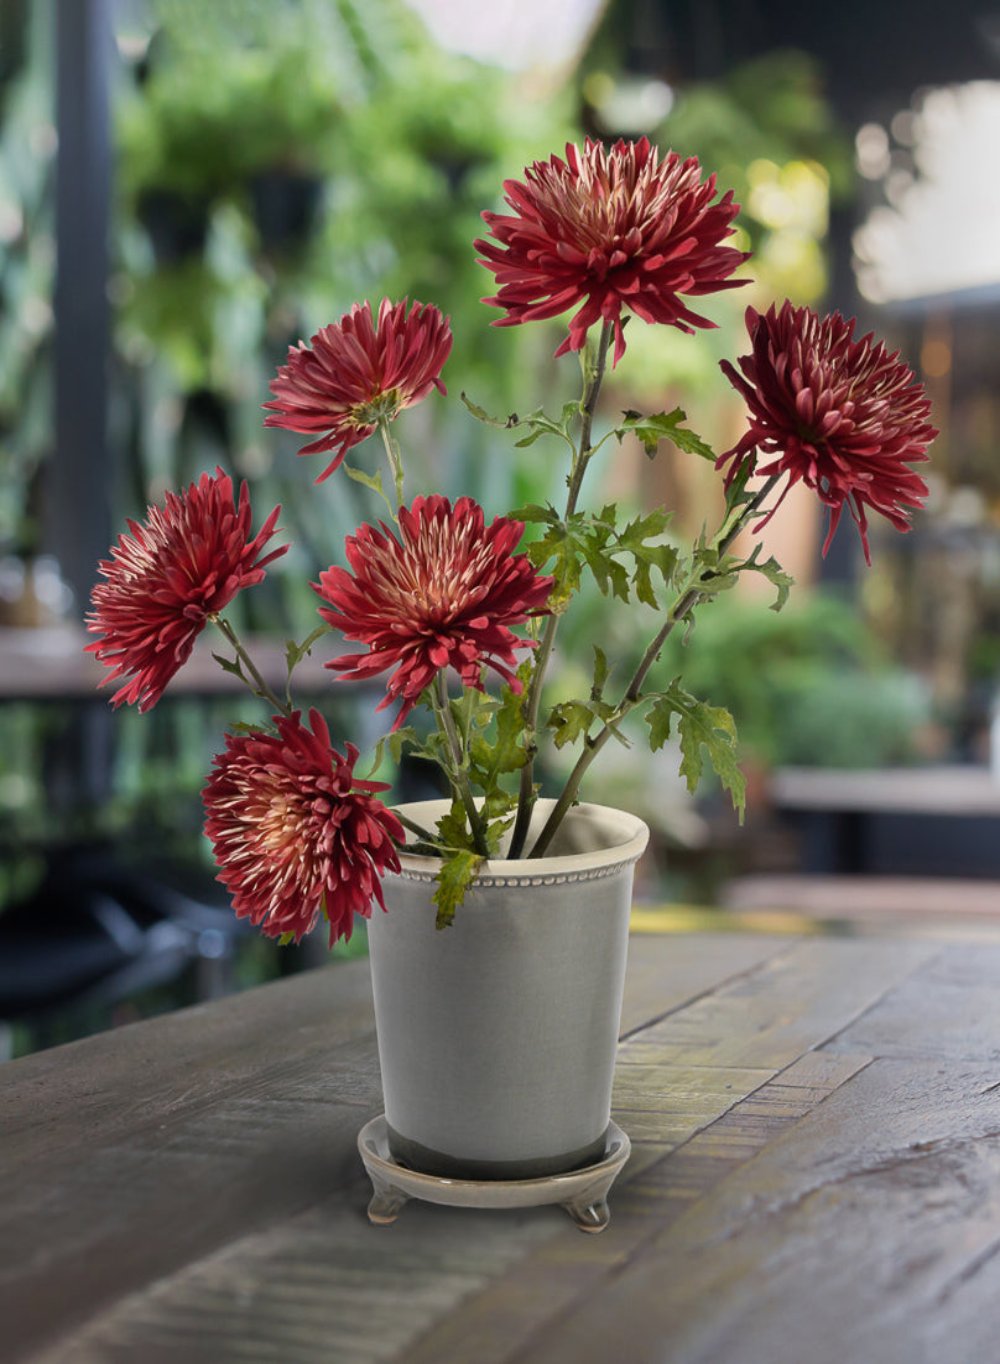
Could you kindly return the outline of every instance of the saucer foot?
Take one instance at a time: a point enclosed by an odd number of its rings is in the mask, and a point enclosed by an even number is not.
[[[563,1205],[565,1209],[580,1231],[590,1234],[598,1234],[604,1231],[610,1223],[610,1213],[607,1201],[602,1199],[587,1204],[569,1203]]]

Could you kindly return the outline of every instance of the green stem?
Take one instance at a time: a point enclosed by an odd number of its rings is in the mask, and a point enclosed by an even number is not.
[[[537,726],[543,686],[558,627],[559,617],[555,614],[548,616],[535,657],[535,665],[524,702],[526,761],[520,772],[518,806],[508,858],[515,859],[522,855],[536,798],[534,790],[534,767],[537,750]],[[602,328],[594,368],[587,377],[581,402],[582,415],[579,450],[571,468],[565,517],[567,523],[575,511],[587,466],[592,453],[592,432],[597,403],[605,371],[608,351],[614,332],[613,324],[605,323]]]
[[[462,745],[454,724],[444,674],[440,671],[436,677],[432,696],[438,721],[452,758],[453,767],[450,776],[453,784],[465,807],[476,852],[481,857],[488,858],[489,851],[484,829],[476,807],[472,788],[462,758]]]
[[[433,845],[437,840],[437,835],[429,831],[417,822],[402,814],[396,807],[392,812],[404,827],[416,835],[425,842]]]
[[[378,426],[394,483],[397,509],[402,506],[404,489],[404,474],[399,447],[390,432],[388,420],[383,417],[378,421]]]
[[[673,629],[698,605],[701,595],[697,581],[688,585],[672,605],[662,626],[646,650],[613,714],[595,737],[586,737],[583,750],[529,857],[536,858],[544,855],[567,812],[576,800],[583,777],[622,719],[641,702],[641,686]],[[717,549],[720,558],[726,553],[741,530],[756,513],[779,480],[778,475],[770,478],[750,502],[743,507],[736,519],[718,542]]]
[[[234,650],[241,663],[246,669],[255,685],[251,686],[249,680],[244,679],[251,691],[260,698],[266,700],[279,712],[287,716],[291,714],[293,709],[290,699],[286,701],[280,700],[257,669],[230,622],[216,614],[209,617],[218,627],[223,635]]]

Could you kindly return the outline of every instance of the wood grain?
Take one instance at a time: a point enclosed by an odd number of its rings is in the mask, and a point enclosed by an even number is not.
[[[434,1238],[458,1228],[459,1287],[467,1287],[477,1244],[496,1241],[502,1257],[522,1254],[524,1241],[564,1232],[563,1213],[549,1219],[521,1217],[513,1241],[509,1219],[480,1218],[481,1225],[416,1206],[381,1244],[363,1218],[367,1188],[353,1142],[358,1128],[381,1107],[367,965],[358,961],[11,1063],[4,1068],[0,1115],[0,1313],[5,1361],[39,1358],[47,1343],[59,1339],[52,1358],[87,1357],[104,1358],[123,1317],[114,1305],[128,1303],[126,1314],[186,1293],[215,1293],[212,1266],[252,1261],[263,1236],[266,1256],[283,1244],[295,1261],[296,1245],[333,1233],[329,1255],[354,1284],[354,1264],[406,1255],[429,1211]],[[634,1028],[750,969],[784,947],[780,940],[744,937],[681,943],[673,950],[635,951],[627,991],[627,1018]],[[438,1276],[428,1279],[428,1312],[442,1310]],[[256,1326],[232,1344],[236,1352],[259,1349]],[[329,1293],[341,1319],[350,1314],[341,1294]],[[396,1291],[389,1294],[392,1313],[404,1311]],[[197,1339],[205,1323],[187,1331]]]
[[[491,1214],[410,1204],[394,1227],[374,1230],[363,1216],[368,1190],[353,1145],[358,1126],[380,1101],[365,964],[354,963],[18,1062],[1,1071],[0,1314],[3,1364],[467,1364],[992,1364],[1000,1324],[1000,948],[914,940],[644,936],[633,941],[614,1114],[634,1139],[634,1157],[612,1196],[612,1226],[599,1237],[581,1237],[557,1208]]]

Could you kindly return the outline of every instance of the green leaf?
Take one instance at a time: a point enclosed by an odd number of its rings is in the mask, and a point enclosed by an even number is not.
[[[714,770],[730,796],[741,822],[745,812],[745,778],[738,764],[738,744],[735,723],[726,708],[712,706],[684,690],[676,678],[667,690],[656,698],[645,719],[650,726],[650,747],[656,751],[669,738],[673,715],[677,716],[677,727],[682,756],[679,773],[685,777],[689,791],[693,794],[697,788],[703,771],[704,761],[702,753],[704,749]]]
[[[523,706],[526,692],[516,693],[506,684],[501,690],[501,702],[494,712],[496,727],[492,740],[479,736],[474,737],[470,746],[470,755],[479,783],[489,795],[499,775],[520,770],[528,759],[524,745],[525,723]],[[522,663],[517,674],[525,688],[530,677],[533,664],[530,659]]]
[[[279,946],[284,947],[289,945],[294,942],[295,936],[294,932],[287,932],[281,935],[280,935],[277,941]]]
[[[443,843],[447,848],[455,850],[472,850],[472,836],[468,828],[466,812],[463,803],[455,798],[448,812],[437,821],[437,830]]]
[[[437,908],[436,927],[441,930],[453,922],[456,911],[462,904],[469,886],[474,879],[484,859],[475,853],[465,849],[452,852],[445,858],[437,878],[437,888],[432,899]]]
[[[481,422],[499,429],[509,429],[519,424],[519,420],[516,414],[512,414],[508,419],[499,419],[492,416],[483,408],[471,400],[463,390],[460,394],[461,400],[472,415]]]
[[[357,468],[344,463],[342,467],[349,478],[373,491],[385,500],[385,494],[382,481],[381,469],[377,471],[375,475],[370,475]]]
[[[747,485],[754,472],[754,460],[746,460],[739,467],[732,481],[726,489],[726,512],[727,518],[739,508],[748,504],[753,501],[755,493],[748,491]]]
[[[560,515],[550,503],[544,507],[534,504],[528,504],[509,513],[510,519],[527,523],[558,524],[560,520]]]
[[[624,422],[614,430],[620,442],[625,434],[632,433],[641,441],[648,457],[655,457],[660,440],[667,439],[684,452],[696,454],[714,463],[716,458],[715,452],[699,435],[682,425],[686,418],[686,413],[679,407],[668,413],[658,413],[647,416],[632,410],[624,411]]]
[[[224,671],[239,678],[244,681],[247,681],[240,662],[238,659],[232,660],[226,658],[222,655],[213,652],[212,657],[217,661]]]
[[[293,640],[287,640],[285,647],[285,658],[289,679],[295,668],[303,658],[310,654],[313,646],[323,635],[330,632],[331,626],[323,624],[312,631],[301,644]]]
[[[589,703],[577,699],[559,703],[552,707],[547,720],[548,727],[552,729],[554,742],[557,748],[561,748],[582,738],[586,738],[595,720],[594,711]]]
[[[607,723],[616,715],[614,706],[598,698],[587,700],[573,699],[556,704],[550,711],[546,723],[553,732],[553,740],[557,749],[586,737],[595,722]],[[613,724],[612,729],[615,738],[628,747],[628,742]]]
[[[387,740],[390,754],[393,762],[398,765],[407,746],[418,746],[420,737],[412,726],[404,726],[390,733]]]
[[[601,700],[610,670],[606,655],[599,646],[594,645],[595,662],[593,682],[591,692],[591,699],[596,702]]]
[[[526,546],[525,551],[536,570],[546,568],[556,580],[548,602],[549,608],[556,614],[563,612],[569,601],[580,585],[581,569],[577,543],[561,522],[549,528],[542,538]]]
[[[667,587],[672,585],[679,561],[679,552],[675,546],[663,542],[663,537],[670,525],[671,514],[661,507],[631,521],[619,535],[616,549],[631,554],[635,561],[631,581],[639,600],[656,609],[659,605],[653,584],[653,570],[657,571]]]
[[[672,725],[676,712],[665,695],[655,700],[644,718],[650,727],[649,744],[651,751],[658,751],[670,738]]]
[[[777,595],[769,609],[779,612],[787,602],[791,590],[795,582],[793,576],[787,573],[773,556],[762,562],[758,561],[757,556],[760,551],[759,543],[755,548],[751,558],[744,563],[743,569],[761,573],[777,590]]]

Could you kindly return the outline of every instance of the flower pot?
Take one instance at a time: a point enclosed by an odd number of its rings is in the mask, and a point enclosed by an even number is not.
[[[648,841],[648,828],[634,815],[586,803],[571,811],[548,856],[535,860],[486,862],[448,929],[436,930],[433,896],[438,859],[402,853],[400,872],[384,879],[387,914],[375,910],[369,928],[372,978],[389,1147],[394,1159],[428,1174],[470,1179],[526,1179],[581,1168],[604,1156],[623,989],[634,864]],[[400,807],[411,819],[430,828],[448,807],[445,801],[428,801]],[[532,832],[540,829],[554,802],[538,801]]]

